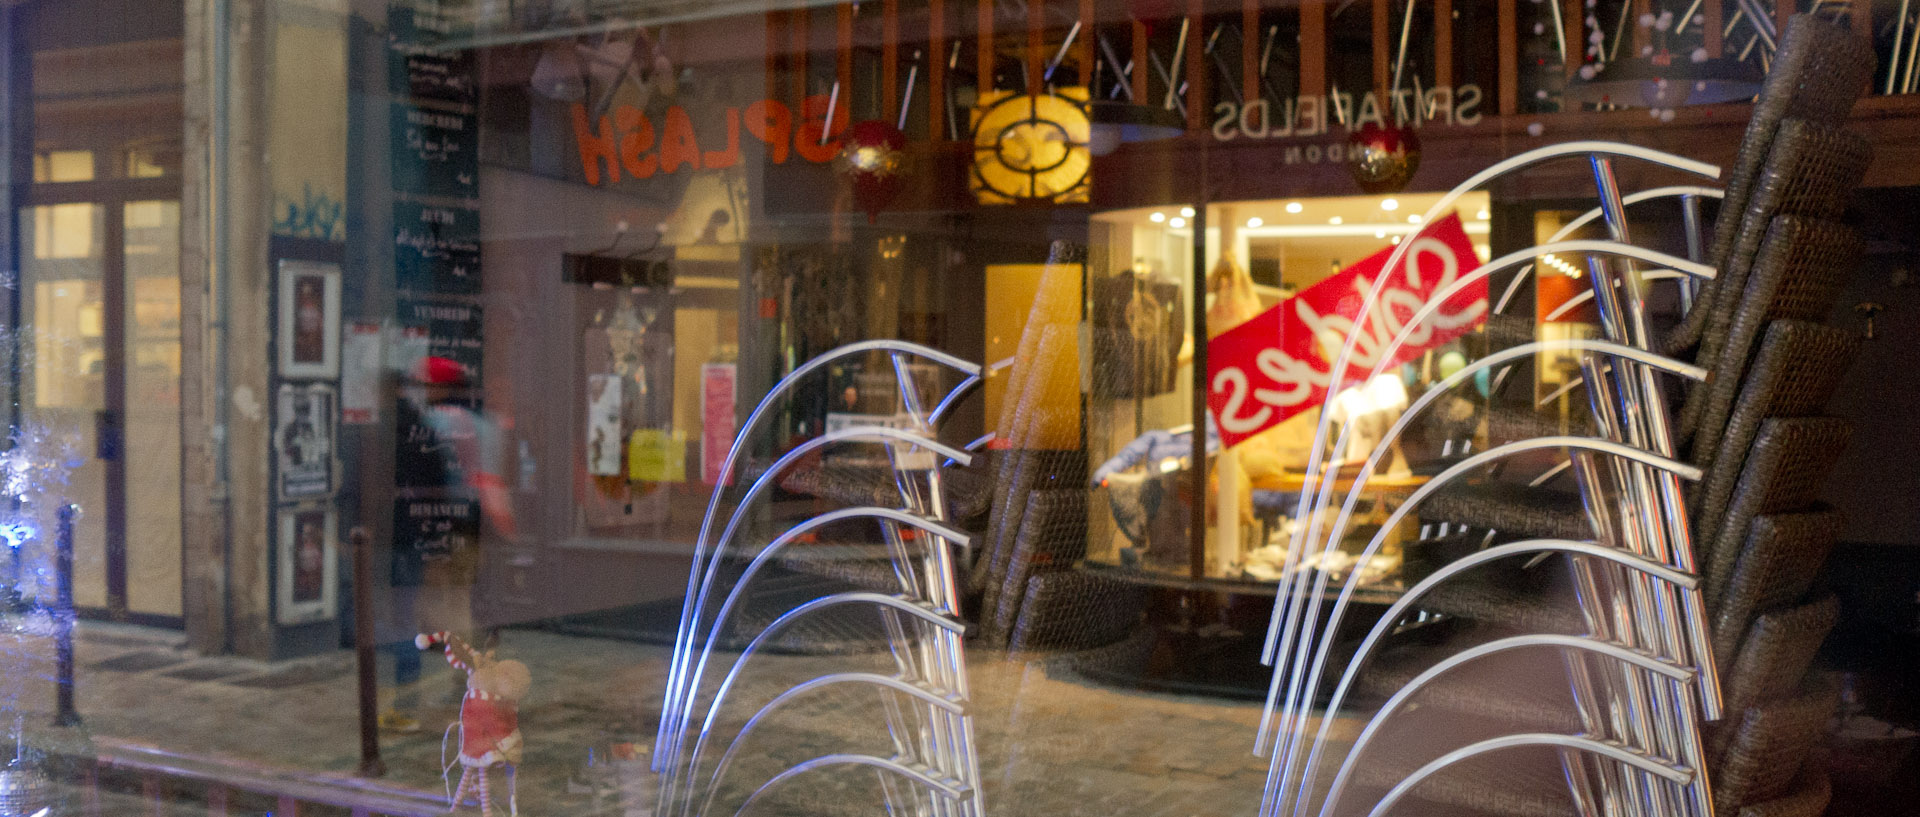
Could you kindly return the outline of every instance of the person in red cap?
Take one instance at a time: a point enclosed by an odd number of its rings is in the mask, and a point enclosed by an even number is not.
[[[496,535],[511,538],[516,532],[510,491],[504,475],[505,441],[504,424],[473,408],[472,375],[463,364],[442,356],[424,356],[408,371],[413,393],[399,402],[397,418],[400,431],[419,438],[401,440],[400,482],[418,488],[429,488],[451,500],[472,499],[481,518]],[[443,630],[469,634],[473,631],[473,589],[478,580],[480,540],[468,528],[439,532],[433,537],[415,536],[416,546],[393,548],[394,623],[412,630]],[[403,649],[396,657],[396,686],[392,705],[381,717],[382,726],[392,731],[414,731],[420,725],[408,712],[417,704],[420,669],[417,654]],[[454,502],[448,508],[474,507]]]

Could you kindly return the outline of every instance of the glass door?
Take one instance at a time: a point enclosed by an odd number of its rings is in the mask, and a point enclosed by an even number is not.
[[[182,616],[180,453],[180,308],[178,201],[145,200],[125,202],[73,202],[32,206],[21,211],[23,274],[24,419],[54,444],[72,444],[75,464],[67,476],[66,500],[83,508],[75,539],[75,598],[79,607],[115,618],[176,625]]]

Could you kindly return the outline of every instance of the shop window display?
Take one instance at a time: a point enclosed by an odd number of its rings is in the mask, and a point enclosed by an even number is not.
[[[0,546],[0,817],[126,812],[723,814],[1852,813],[1912,799],[1911,542],[1900,342],[1912,332],[1909,138],[1916,20],[1887,4],[1679,2],[884,2],[740,4],[455,0],[26,1],[0,7],[7,73],[6,388],[10,425]]]

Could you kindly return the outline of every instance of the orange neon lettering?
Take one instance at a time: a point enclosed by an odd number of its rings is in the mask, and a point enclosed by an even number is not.
[[[588,119],[585,106],[577,103],[572,108],[573,126],[584,178],[590,186],[601,184],[600,160],[604,159],[609,180],[615,182],[620,181],[620,167],[613,130],[608,118],[602,116],[597,133]]]
[[[654,174],[658,167],[658,158],[650,152],[654,145],[655,133],[653,125],[643,112],[631,106],[623,105],[616,110],[615,121],[621,134],[620,160],[627,172],[637,179],[646,179]]]
[[[774,164],[784,164],[790,153],[793,126],[791,110],[783,102],[769,99],[756,101],[748,105],[744,113],[745,127],[749,135],[764,142],[768,148],[768,158]]]
[[[698,169],[700,165],[700,151],[690,118],[682,106],[672,106],[667,110],[661,136],[659,156],[660,172],[673,173],[685,165]]]

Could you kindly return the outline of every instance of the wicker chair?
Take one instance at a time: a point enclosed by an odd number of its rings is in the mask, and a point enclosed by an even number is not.
[[[1825,771],[1808,765],[1794,782],[1792,793],[1768,801],[1749,804],[1741,807],[1734,817],[1820,817],[1825,814],[1832,795],[1831,784]]]
[[[1803,764],[1807,761],[1832,718],[1839,696],[1837,685],[1824,681],[1809,682],[1797,695],[1746,708],[1733,728],[1720,731],[1729,737],[1715,742],[1723,744],[1709,761],[1713,764],[1714,800],[1717,812],[1731,814],[1741,804],[1769,801],[1789,794]]]
[[[1556,508],[1540,477],[1525,485],[1491,479],[1422,497],[1419,516],[1445,540],[1457,522],[1487,533],[1481,545],[1519,538],[1591,539],[1596,526],[1565,510],[1583,508],[1610,524],[1636,525],[1653,542],[1691,532],[1693,560],[1680,562],[1700,574],[1708,608],[1729,611],[1720,624],[1741,634],[1719,681],[1726,714],[1765,704],[1799,684],[1834,617],[1831,600],[1767,613],[1753,627],[1741,627],[1741,617],[1799,596],[1826,549],[1796,532],[1786,514],[1809,511],[1848,430],[1841,421],[1815,418],[1852,359],[1852,337],[1804,320],[1819,317],[1858,250],[1856,239],[1829,224],[1866,169],[1869,153],[1864,140],[1826,123],[1842,119],[1863,87],[1873,57],[1849,32],[1803,16],[1789,30],[1730,177],[1708,260],[1719,274],[1700,289],[1693,308],[1657,347],[1689,356],[1713,375],[1712,386],[1690,389],[1687,430],[1695,433],[1692,457],[1712,475],[1678,532],[1651,519],[1613,520],[1625,503],[1654,502],[1680,516],[1669,482],[1649,484],[1646,465],[1573,469],[1584,490],[1579,504]],[[1406,715],[1461,714],[1461,735],[1510,726],[1505,718],[1472,712],[1538,701],[1504,690],[1502,677],[1439,677],[1510,643],[1591,645],[1605,639],[1534,636],[1559,626],[1544,613],[1562,586],[1511,570],[1485,582],[1486,569],[1422,589],[1418,609],[1448,614],[1457,636],[1442,651],[1404,650],[1368,665],[1382,691],[1401,683],[1393,705],[1369,721],[1356,744],[1372,748],[1384,724]],[[1349,769],[1421,802],[1421,814],[1454,814],[1459,808],[1503,814],[1571,813],[1566,797],[1624,797],[1657,814],[1670,793],[1705,798],[1698,781],[1665,774],[1673,789],[1639,787],[1663,770],[1640,764],[1638,771],[1568,760],[1556,801],[1515,797],[1520,788],[1505,779],[1522,763],[1519,752],[1488,765],[1477,754],[1567,732],[1535,709],[1530,726],[1544,731],[1401,759],[1402,741],[1379,740],[1381,755],[1338,771],[1327,799],[1336,797]],[[1637,751],[1614,762],[1681,765],[1710,774],[1689,721],[1646,732],[1620,725],[1657,680],[1591,656],[1569,659],[1584,733]],[[1614,637],[1683,665],[1706,649],[1697,639],[1682,647],[1649,632],[1686,624],[1667,602],[1656,612],[1637,607],[1661,587],[1581,558],[1576,579],[1603,596],[1579,598],[1574,633]],[[1620,444],[1664,446],[1666,412],[1657,387],[1624,375],[1615,361],[1587,366],[1597,425]],[[1806,757],[1817,731],[1785,729],[1763,708],[1746,734],[1754,757]],[[1279,803],[1313,803],[1314,759],[1300,765],[1292,740],[1284,764]],[[1736,765],[1731,788],[1717,802],[1729,812],[1784,793],[1746,778]],[[1537,438],[1543,426],[1490,406],[1491,442]],[[1515,320],[1490,320],[1486,343],[1496,350],[1530,339]],[[1646,334],[1611,310],[1604,315],[1607,338],[1645,344]],[[1727,589],[1743,543],[1754,545],[1738,590]],[[1517,630],[1530,634],[1461,651],[1459,646]],[[1616,396],[1600,391],[1597,374],[1611,367]],[[1359,654],[1397,623],[1383,619]],[[1705,686],[1713,665],[1700,656],[1696,678]],[[1542,545],[1528,541],[1500,553],[1527,552]],[[1502,774],[1502,780],[1476,779],[1471,771]],[[1692,637],[1712,639],[1695,618]],[[1554,781],[1552,766],[1528,779]],[[1420,707],[1409,704],[1416,675]],[[1765,513],[1778,518],[1754,528]]]
[[[1698,556],[1710,610],[1721,603],[1740,555],[1739,544],[1745,540],[1751,521],[1762,515],[1810,508],[1817,500],[1822,482],[1831,471],[1852,432],[1848,421],[1833,418],[1766,419],[1761,425],[1728,504],[1718,518],[1718,531],[1702,531]]]
[[[1802,512],[1760,515],[1753,520],[1737,560],[1736,565],[1718,605],[1712,609],[1716,658],[1721,666],[1731,666],[1740,640],[1759,611],[1787,605],[1806,595],[1832,548],[1842,526],[1839,512],[1830,508],[1820,507]]]
[[[1020,616],[1029,581],[1037,572],[1060,569],[1085,555],[1086,492],[1078,490],[1037,490],[1030,492],[1019,531],[998,580],[987,585],[981,606],[982,633],[988,642],[998,644],[1006,641]]]
[[[1800,685],[1818,650],[1838,616],[1838,601],[1830,596],[1815,601],[1766,613],[1756,618],[1743,639],[1727,677],[1726,692],[1729,712],[1741,711],[1760,702],[1782,697]]]
[[[1727,262],[1744,230],[1754,227],[1746,222],[1749,201],[1772,152],[1776,132],[1786,119],[1820,122],[1842,121],[1868,83],[1874,64],[1873,51],[1846,29],[1806,14],[1792,17],[1755,105],[1735,161],[1726,169],[1725,191],[1708,258],[1725,273]],[[1677,326],[1665,345],[1670,350],[1690,348],[1701,342],[1711,310],[1695,309]],[[1718,301],[1723,290],[1740,288],[1723,277],[1704,286],[1699,304]]]
[[[1714,533],[1709,521],[1721,519],[1756,435],[1766,420],[1809,416],[1822,411],[1858,352],[1859,337],[1854,333],[1809,322],[1785,320],[1770,324],[1726,425],[1713,439],[1695,446],[1697,464],[1707,471],[1689,509],[1702,536]]]
[[[1018,616],[1009,637],[1009,650],[1015,652],[1036,650],[1085,651],[1115,643],[1135,632],[1147,599],[1145,586],[1086,572],[1068,570],[1037,573],[1028,580]],[[1137,659],[1119,663],[1138,667]]]
[[[1689,394],[1679,416],[1680,436],[1714,442],[1723,430],[1757,342],[1769,321],[1784,319],[1819,321],[1829,313],[1838,291],[1857,262],[1862,244],[1857,232],[1839,223],[1801,216],[1776,216],[1768,227],[1748,279],[1745,296],[1738,301],[1714,360],[1702,355],[1698,362],[1715,370],[1716,378]]]

